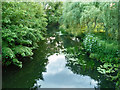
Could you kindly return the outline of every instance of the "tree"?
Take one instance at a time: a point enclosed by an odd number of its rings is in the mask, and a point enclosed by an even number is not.
[[[118,22],[118,3],[116,2],[109,3],[101,2],[102,3],[98,2],[84,3],[79,2],[76,2],[72,3],[66,3],[64,4],[64,8],[62,17],[61,24],[65,26],[66,29],[70,29],[67,31],[70,31],[72,27],[72,31],[77,30],[78,34],[80,31],[81,33],[84,27],[85,27],[84,31],[89,32],[89,33],[95,29],[97,29],[99,31],[100,29],[104,29],[102,30],[105,31],[107,39],[109,37],[113,38],[111,39],[116,39],[118,34],[118,23],[115,22]]]

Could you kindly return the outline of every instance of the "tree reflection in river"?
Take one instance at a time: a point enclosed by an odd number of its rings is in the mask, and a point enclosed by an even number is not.
[[[76,46],[73,46],[75,47],[71,47],[67,48],[66,54],[67,54],[66,56],[67,62],[66,66],[74,73],[79,75],[88,76],[89,76],[93,79],[97,81],[98,81],[98,83],[97,87],[102,88],[114,88],[115,86],[115,84],[109,80],[108,79],[108,78],[99,73],[98,74],[97,67],[101,64],[98,62],[94,62],[97,60],[93,60],[88,57],[85,53],[84,51],[83,53],[84,49],[83,51],[78,48],[80,47]]]

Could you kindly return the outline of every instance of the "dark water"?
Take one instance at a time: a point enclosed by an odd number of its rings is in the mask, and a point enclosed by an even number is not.
[[[113,82],[109,81],[106,77],[98,73],[96,69],[99,64],[98,62],[95,62],[95,60],[91,60],[87,57],[83,55],[82,57],[78,57],[75,59],[80,59],[80,64],[78,64],[72,60],[70,59],[73,59],[71,55],[67,50],[72,47],[77,47],[81,44],[79,39],[68,35],[63,35],[58,31],[56,34],[53,29],[53,32],[49,33],[46,40],[42,41],[39,43],[39,47],[38,49],[34,51],[33,59],[25,58],[23,58],[23,67],[24,68],[20,69],[14,66],[4,67],[3,68],[3,88],[93,88],[97,87],[106,88],[114,88],[114,86]]]

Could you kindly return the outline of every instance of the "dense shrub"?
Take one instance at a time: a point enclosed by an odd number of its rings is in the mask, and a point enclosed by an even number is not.
[[[106,41],[101,40],[97,37],[96,37],[93,35],[86,35],[86,36],[83,42],[84,44],[84,46],[87,52],[92,53],[98,54],[97,57],[102,60],[103,60],[103,59],[107,61],[107,59],[110,59],[108,61],[111,62],[110,58],[118,57],[118,45],[116,45],[113,43],[109,43]]]
[[[2,45],[2,50],[3,56],[2,54],[3,60],[3,65],[8,65],[12,63],[18,66],[22,67],[22,62],[20,61],[19,60],[20,57],[29,57],[33,55],[32,49],[36,49],[34,48],[38,47],[37,42],[38,42],[43,39],[44,39],[44,35],[46,30],[47,20],[45,17],[44,11],[41,3],[37,3],[19,2],[3,2],[2,5],[2,40],[3,40]]]
[[[90,53],[90,56],[89,57],[93,59],[96,59],[103,63],[103,65],[99,65],[101,66],[97,68],[98,72],[99,72],[108,76],[109,77],[111,77],[111,79],[117,82],[116,85],[118,88],[119,86],[120,81],[119,78],[120,76],[119,71],[119,67],[120,63],[119,58],[120,60],[119,55],[120,52],[118,50],[118,45],[117,45],[113,43],[109,43],[106,41],[101,40],[97,37],[96,37],[93,35],[86,35],[86,36],[83,42],[84,44],[85,50]]]

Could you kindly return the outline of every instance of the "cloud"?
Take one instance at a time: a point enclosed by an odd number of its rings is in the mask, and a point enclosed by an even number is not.
[[[96,86],[98,82],[92,79],[88,76],[78,75],[74,74],[72,71],[65,67],[66,62],[65,60],[65,56],[61,54],[59,55],[53,54],[55,55],[53,55],[48,58],[49,60],[49,64],[47,66],[47,72],[45,72],[43,73],[44,81],[40,80],[37,80],[37,84],[40,85],[41,85],[42,88],[94,88],[94,86]]]

